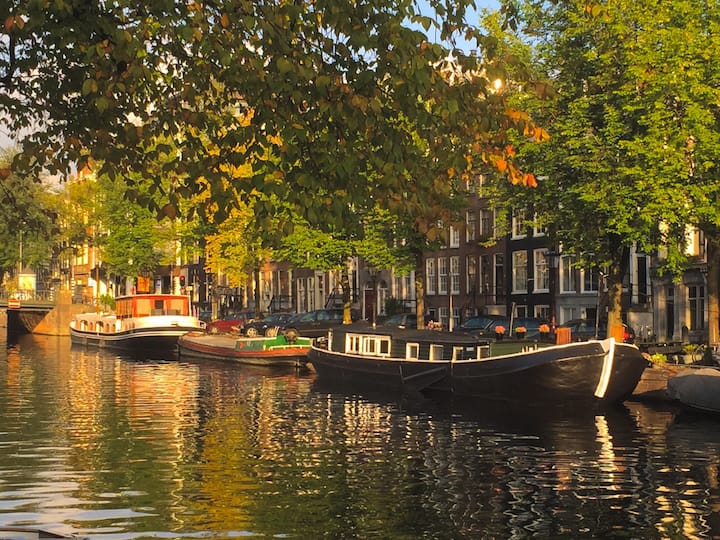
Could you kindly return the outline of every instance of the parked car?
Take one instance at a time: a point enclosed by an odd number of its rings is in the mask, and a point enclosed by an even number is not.
[[[206,323],[207,323],[211,322],[212,318],[212,310],[201,310],[198,315],[198,318],[202,321]]]
[[[416,329],[417,327],[417,313],[400,313],[389,316],[377,324],[384,326],[389,326],[401,328]],[[430,315],[424,315],[424,326],[427,326],[431,319]]]
[[[221,317],[212,321],[207,325],[206,330],[211,333],[229,333],[234,331],[238,331],[241,326],[248,321],[254,319],[254,312],[229,312]]]
[[[300,336],[314,338],[322,337],[326,335],[328,329],[343,323],[343,309],[320,309],[312,311],[298,314],[285,323],[279,326],[279,332],[286,336],[289,340],[293,340]],[[360,319],[358,310],[351,310],[352,320],[354,322]]]
[[[247,337],[266,336],[271,337],[277,335],[278,331],[278,327],[289,321],[295,315],[291,313],[278,312],[271,313],[262,318],[255,319],[245,323],[240,327],[239,332]]]
[[[593,319],[574,319],[557,326],[560,328],[570,328],[572,341],[585,341],[596,338],[603,339],[607,336],[607,319],[601,319],[596,330],[596,321]],[[627,343],[634,343],[635,339],[635,331],[629,326],[623,323],[623,341]]]
[[[482,337],[493,337],[495,333],[495,326],[500,325],[507,327],[508,322],[504,316],[496,315],[481,315],[471,317],[459,325],[453,328],[453,331],[467,333]]]
[[[541,324],[546,323],[543,319],[532,317],[517,317],[512,319],[512,328],[510,328],[511,321],[509,317],[498,315],[483,315],[481,316],[472,317],[454,329],[454,331],[469,333],[479,337],[494,338],[496,333],[496,327],[501,326],[505,329],[505,336],[514,336],[516,332],[517,328],[523,327],[526,329],[525,338],[533,339],[539,337]]]

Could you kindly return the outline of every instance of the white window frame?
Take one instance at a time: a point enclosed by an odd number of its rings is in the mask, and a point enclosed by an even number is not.
[[[440,257],[437,259],[438,275],[438,286],[437,291],[439,295],[448,294],[448,259],[445,257]]]
[[[426,261],[426,281],[425,288],[426,286],[425,294],[432,295],[436,294],[436,260],[433,258],[427,258]]]
[[[601,286],[600,282],[601,282],[600,276],[598,270],[594,269],[582,269],[580,275],[581,273],[581,293],[586,294],[597,294]],[[593,274],[598,274],[596,282],[592,278]],[[588,283],[591,287],[587,287]],[[590,278],[589,281],[585,278]],[[595,287],[595,283],[597,286]]]
[[[359,354],[362,346],[361,339],[362,336],[358,334],[346,334],[345,341],[345,352],[350,353]]]
[[[512,226],[511,237],[514,239],[521,239],[527,237],[526,228],[525,213],[521,210],[514,210],[512,214]]]
[[[449,248],[458,248],[460,245],[460,230],[457,228],[451,225],[449,229]]]
[[[504,276],[505,270],[505,260],[504,253],[493,253],[492,285],[492,297],[496,302],[499,295],[499,285],[506,287]]]
[[[527,293],[528,275],[528,271],[527,250],[520,250],[512,252],[512,293]]]
[[[466,213],[465,225],[466,227],[466,243],[474,242],[476,240],[477,232],[477,212],[474,210],[467,210]]]
[[[443,345],[431,344],[429,351],[429,359],[432,361],[439,360],[443,360]],[[439,350],[439,355],[437,354]]]
[[[539,249],[533,251],[534,269],[534,283],[533,292],[549,292],[550,286],[550,269],[547,255],[549,251],[546,249]]]
[[[451,256],[449,259],[450,290],[450,294],[460,294],[460,260],[459,256]]]
[[[384,357],[389,357],[391,352],[391,339],[387,336],[362,336],[362,354],[367,356]]]
[[[479,267],[478,258],[474,255],[467,255],[466,258],[466,293],[469,294],[473,292],[473,285],[477,286],[478,282],[478,265]],[[471,274],[471,269],[473,271]]]
[[[560,278],[559,289],[560,293],[575,293],[577,289],[577,274],[574,267],[575,256],[570,255],[562,255],[559,262],[559,270],[558,270]]]
[[[482,238],[490,238],[495,236],[495,230],[494,223],[495,223],[493,210],[489,209],[480,209],[479,214],[479,236]]]
[[[412,343],[408,342],[410,343],[406,343],[406,358],[409,359],[415,359],[415,360],[419,359],[419,355],[420,349],[419,343]]]

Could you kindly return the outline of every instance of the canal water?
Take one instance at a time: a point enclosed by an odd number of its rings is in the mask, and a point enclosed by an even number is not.
[[[682,413],[669,405],[630,403],[604,411],[587,411],[571,406],[550,410],[530,405],[521,409],[482,403],[455,403],[434,397],[384,395],[318,383],[311,371],[257,369],[214,362],[142,361],[71,347],[68,337],[24,336],[0,351],[0,527],[33,526],[94,539],[185,538],[404,539],[615,538],[720,538],[720,419]]]

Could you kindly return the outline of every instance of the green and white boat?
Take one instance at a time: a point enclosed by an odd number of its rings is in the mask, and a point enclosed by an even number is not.
[[[308,361],[307,356],[312,340],[301,336],[294,340],[289,340],[283,335],[268,337],[240,337],[229,335],[190,332],[180,337],[178,341],[179,354],[181,358],[208,359],[230,361],[244,364],[264,366],[292,366],[301,367],[306,365]]]

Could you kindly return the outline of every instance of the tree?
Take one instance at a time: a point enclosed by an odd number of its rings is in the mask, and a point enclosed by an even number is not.
[[[34,178],[12,172],[7,166],[15,154],[15,150],[7,149],[0,156],[0,170],[8,171],[0,177],[0,270],[3,274],[12,271],[15,275],[20,266],[32,268],[37,270],[50,265],[58,230],[55,224],[56,216],[50,198],[48,185]]]
[[[5,91],[0,102],[0,116],[12,132],[28,131],[17,166],[46,167],[57,171],[92,158],[102,164],[102,172],[130,179],[137,174],[160,185],[171,172],[175,178],[164,204],[146,200],[172,216],[192,194],[209,193],[205,204],[215,205],[220,219],[236,202],[235,192],[251,199],[258,190],[267,196],[256,215],[261,224],[286,208],[272,204],[272,200],[288,201],[311,225],[339,227],[370,194],[380,201],[403,192],[430,192],[482,161],[507,163],[505,152],[507,129],[528,125],[508,112],[504,96],[492,92],[492,80],[504,78],[507,58],[495,57],[495,41],[464,21],[470,0],[447,4],[431,1],[437,21],[422,14],[420,5],[402,0],[389,3],[374,0],[361,4],[344,0],[298,3],[220,1],[212,3],[141,3],[118,0],[96,4],[75,0],[45,5],[15,0],[8,7],[0,49],[0,83]],[[450,50],[431,42],[419,28],[438,30],[440,41],[451,42],[457,35],[478,44],[479,57],[455,53],[453,80],[442,75]],[[533,181],[513,167],[503,167],[512,180]],[[252,164],[252,169],[237,175],[237,165]]]
[[[265,238],[262,231],[258,231],[253,215],[253,209],[240,203],[238,207],[233,209],[227,219],[217,225],[217,230],[206,237],[207,270],[214,273],[223,272],[226,276],[231,287],[237,287],[245,285],[252,276],[257,274],[264,263],[271,258],[272,250],[264,244]],[[255,307],[259,310],[260,302],[260,293],[259,286],[255,287]]]
[[[527,96],[519,102],[551,133],[547,143],[519,143],[524,161],[536,164],[535,172],[549,178],[531,193],[511,187],[505,189],[507,199],[530,208],[566,253],[576,254],[580,265],[608,269],[609,309],[609,329],[621,319],[620,297],[627,253],[634,246],[648,253],[661,248],[671,250],[670,269],[680,268],[682,261],[679,249],[690,215],[688,189],[678,189],[688,181],[686,117],[681,122],[668,107],[677,91],[667,93],[670,78],[679,82],[686,70],[692,73],[698,68],[698,60],[690,53],[671,58],[695,24],[690,21],[705,21],[718,11],[716,2],[704,3],[681,2],[683,15],[673,14],[678,4],[658,10],[642,3],[622,1],[611,4],[563,2],[525,2],[520,16],[534,49],[536,64],[557,92],[553,100],[542,102]],[[707,97],[707,88],[683,89],[683,103],[694,90]]]

